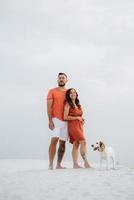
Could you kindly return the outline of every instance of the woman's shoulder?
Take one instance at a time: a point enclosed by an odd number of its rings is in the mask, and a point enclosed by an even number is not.
[[[65,102],[65,107],[70,108],[70,106],[68,102]]]

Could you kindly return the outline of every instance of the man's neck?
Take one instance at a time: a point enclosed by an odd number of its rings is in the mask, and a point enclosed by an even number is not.
[[[63,87],[58,86],[58,89],[61,90],[66,90],[65,86]]]

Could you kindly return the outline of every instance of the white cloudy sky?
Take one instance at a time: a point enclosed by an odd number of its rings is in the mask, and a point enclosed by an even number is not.
[[[134,149],[134,127],[133,123],[134,115],[134,35],[134,0],[73,0],[56,0],[40,0],[36,1],[26,0],[1,0],[0,3],[0,103],[0,158],[31,158],[48,159],[47,155],[49,140],[49,135],[47,126],[46,103],[45,99],[48,89],[56,86],[57,76],[60,71],[67,73],[69,81],[67,87],[74,87],[78,90],[80,99],[84,109],[86,121],[85,128],[86,136],[89,144],[88,148],[91,161],[96,160],[96,154],[91,151],[90,144],[100,139],[115,147],[118,162],[128,162],[134,164],[134,159],[129,156]],[[70,159],[71,145],[67,144],[67,152],[64,159]]]

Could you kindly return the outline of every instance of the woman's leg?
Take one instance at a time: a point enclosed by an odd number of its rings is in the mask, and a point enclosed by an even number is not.
[[[78,156],[79,146],[79,142],[74,142],[73,145],[72,154],[73,164],[73,168],[80,168],[82,167],[78,165]]]
[[[80,144],[80,153],[84,162],[84,167],[86,168],[90,168],[91,167],[87,159],[87,155],[86,146],[86,140],[81,141],[79,142]]]

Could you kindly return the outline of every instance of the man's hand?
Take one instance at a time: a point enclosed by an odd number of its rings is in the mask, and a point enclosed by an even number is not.
[[[49,129],[53,130],[55,128],[54,125],[53,121],[51,121],[53,120],[49,121]]]

